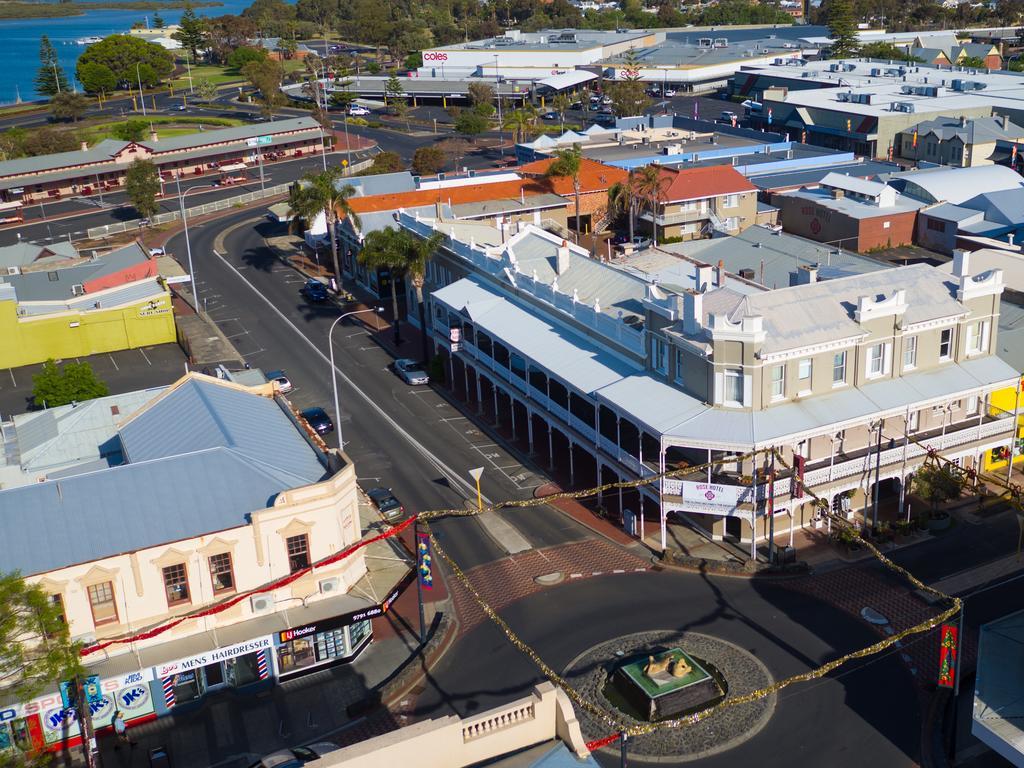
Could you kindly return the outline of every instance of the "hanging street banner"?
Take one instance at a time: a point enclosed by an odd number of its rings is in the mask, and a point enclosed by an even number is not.
[[[940,635],[940,659],[939,674],[937,683],[940,687],[955,688],[958,647],[958,627],[953,624],[942,624]]]
[[[704,482],[682,481],[682,495],[684,509],[691,511],[722,515],[733,513],[740,504],[753,502],[753,491],[751,486],[731,485]]]
[[[417,571],[420,585],[424,590],[431,590],[433,585],[432,572],[432,560],[430,538],[429,533],[419,532],[416,534],[417,540],[417,555],[418,567]]]

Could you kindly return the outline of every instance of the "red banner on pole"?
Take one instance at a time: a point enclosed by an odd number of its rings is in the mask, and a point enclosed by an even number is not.
[[[940,635],[940,663],[938,681],[939,687],[954,688],[957,664],[958,646],[958,630],[956,625],[950,624],[942,624]]]
[[[794,455],[794,476],[791,494],[793,498],[804,498],[804,479],[806,460],[804,456],[798,455]]]

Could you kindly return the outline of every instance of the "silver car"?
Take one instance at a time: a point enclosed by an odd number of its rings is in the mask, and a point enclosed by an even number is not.
[[[404,382],[410,385],[423,385],[429,383],[429,376],[419,363],[411,359],[399,359],[394,362],[393,366],[396,373],[402,378]]]

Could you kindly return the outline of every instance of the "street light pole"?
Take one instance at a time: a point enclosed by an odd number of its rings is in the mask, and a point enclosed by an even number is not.
[[[498,54],[494,55],[495,64],[496,86],[495,91],[497,103],[499,126],[499,151],[502,157],[504,153],[503,146],[503,129],[502,106],[500,94],[500,84],[499,63]]]
[[[337,378],[337,372],[335,367],[334,352],[332,339],[333,331],[340,322],[347,317],[354,315],[366,313],[379,313],[383,311],[381,307],[352,311],[340,315],[332,324],[328,333],[328,338],[333,394],[334,410],[337,423],[336,427],[338,436],[339,450],[344,450]]]
[[[139,88],[139,92],[140,102],[142,107],[142,111],[144,118],[147,115],[146,110],[143,91],[141,81],[140,66],[141,62],[137,62],[136,66],[137,74],[137,81]]]
[[[61,92],[60,84],[59,80],[59,76],[56,62],[52,62],[52,66],[54,71],[55,79],[55,84],[57,89],[57,93],[60,94]]]
[[[199,189],[214,188],[214,185],[199,185],[186,189],[183,194],[180,187],[180,173],[176,171],[175,175],[176,187],[179,199],[179,203],[180,215],[182,220],[185,239],[188,265],[190,281],[197,314],[201,317],[203,313],[200,304],[198,294],[198,289],[193,265],[184,199],[187,195]]]

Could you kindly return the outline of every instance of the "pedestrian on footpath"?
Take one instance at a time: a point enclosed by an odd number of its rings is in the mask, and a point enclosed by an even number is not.
[[[118,742],[115,746],[115,750],[119,750],[122,745],[129,745],[129,747],[134,747],[136,742],[130,740],[127,733],[127,726],[121,712],[117,710],[114,715],[112,723]]]

